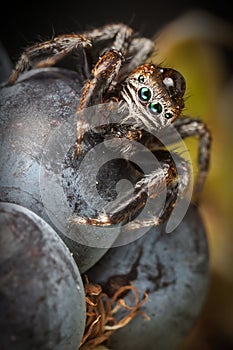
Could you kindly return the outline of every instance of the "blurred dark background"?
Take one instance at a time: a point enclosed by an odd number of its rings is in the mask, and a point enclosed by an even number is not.
[[[4,7],[1,11],[0,31],[1,35],[0,39],[7,50],[12,60],[16,60],[22,49],[38,40],[43,40],[51,38],[52,36],[71,32],[82,31],[88,28],[97,26],[111,22],[123,22],[132,26],[142,34],[148,36],[154,35],[159,29],[184,12],[191,9],[202,9],[207,11],[229,21],[233,22],[233,15],[232,6],[230,1],[195,1],[191,0],[187,1],[165,1],[161,0],[153,1],[149,0],[129,1],[120,0],[116,1],[101,0],[93,2],[89,1],[80,1],[49,1],[29,2],[25,3],[8,1],[4,3]]]

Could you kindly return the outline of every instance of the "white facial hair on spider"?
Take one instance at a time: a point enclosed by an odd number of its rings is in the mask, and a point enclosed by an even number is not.
[[[123,123],[130,120],[134,120],[134,126],[139,127],[146,126],[147,129],[160,129],[170,124],[179,117],[184,106],[184,101],[183,97],[185,92],[186,85],[185,80],[180,73],[170,68],[163,68],[150,64],[145,64],[135,69],[126,79],[123,84],[121,94],[123,101],[125,101],[129,109],[129,113],[122,122]]]

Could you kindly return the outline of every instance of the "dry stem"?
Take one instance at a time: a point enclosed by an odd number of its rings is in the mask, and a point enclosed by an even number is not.
[[[85,280],[86,308],[86,325],[84,335],[81,344],[80,350],[91,350],[108,340],[112,333],[128,324],[137,314],[142,314],[148,321],[149,319],[147,314],[139,309],[148,300],[148,294],[144,292],[144,297],[140,302],[139,297],[139,293],[136,287],[132,285],[127,285],[119,288],[119,290],[111,297],[102,292],[101,286],[97,284],[93,284],[89,283],[88,279],[85,275]],[[125,291],[132,291],[134,294],[134,301],[133,305],[127,305],[122,295],[125,295]],[[123,308],[129,313],[125,316],[120,319],[117,319],[117,312]]]

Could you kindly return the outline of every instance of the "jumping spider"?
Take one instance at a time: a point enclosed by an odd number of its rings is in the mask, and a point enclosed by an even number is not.
[[[72,34],[62,35],[28,48],[23,52],[10,77],[8,83],[13,84],[17,80],[19,73],[29,68],[47,67],[55,65],[70,54],[83,54],[85,64],[77,65],[78,72],[87,78],[78,107],[77,114],[87,107],[111,101],[119,102],[124,113],[121,122],[110,128],[99,128],[98,133],[104,137],[109,134],[120,139],[124,137],[135,141],[144,143],[156,156],[159,160],[163,171],[156,169],[136,182],[134,196],[123,198],[122,203],[109,214],[102,213],[92,217],[74,217],[73,221],[77,223],[105,226],[126,222],[129,216],[134,216],[145,203],[147,195],[156,197],[159,193],[162,183],[166,183],[167,189],[166,204],[159,216],[152,219],[152,224],[158,224],[168,218],[176,203],[179,185],[183,194],[187,185],[189,174],[188,164],[184,161],[179,165],[182,170],[183,178],[177,178],[177,169],[168,150],[162,150],[160,141],[144,132],[143,128],[163,129],[172,123],[175,128],[182,138],[193,136],[199,136],[198,161],[198,171],[195,188],[195,195],[197,199],[203,187],[209,165],[211,137],[206,125],[200,120],[187,117],[180,117],[184,106],[185,81],[182,75],[174,69],[161,67],[154,64],[145,63],[153,50],[153,42],[146,38],[140,37],[130,28],[123,24],[113,24],[79,34]],[[77,122],[76,155],[79,156],[82,152],[83,137],[89,132],[89,124],[80,117]],[[126,122],[130,117],[132,121],[130,126]],[[149,224],[141,222],[141,226]]]

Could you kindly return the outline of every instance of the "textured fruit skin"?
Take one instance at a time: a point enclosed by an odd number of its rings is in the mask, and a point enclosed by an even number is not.
[[[1,331],[0,344],[0,350],[77,350],[83,335],[85,323],[85,296],[81,276],[68,248],[54,230],[38,216],[22,206],[9,203],[0,203],[0,327]]]
[[[40,193],[40,169],[43,153],[46,149],[46,144],[51,136],[61,124],[67,121],[75,115],[83,82],[79,80],[78,74],[70,70],[55,68],[33,70],[22,75],[15,85],[8,87],[4,87],[0,89],[0,200],[21,205],[31,210],[40,216],[54,228],[65,242],[72,252],[81,272],[85,271],[101,258],[107,249],[99,249],[79,244],[66,236],[55,227],[46,212]],[[49,187],[47,191],[52,191]]]
[[[104,257],[93,267],[87,273],[89,280],[102,285],[104,291],[111,295],[121,286],[131,283],[138,288],[142,297],[145,290],[149,295],[149,299],[141,308],[150,317],[149,321],[138,315],[126,326],[114,333],[111,337],[110,349],[121,350],[123,345],[124,350],[139,350],[152,349],[176,350],[192,327],[202,308],[208,290],[209,280],[209,260],[208,245],[205,228],[201,217],[196,208],[191,206],[182,222],[173,232],[168,234],[164,233],[162,227],[153,228],[142,237],[132,243],[120,247],[110,248]],[[130,305],[134,299],[128,294],[125,300]],[[124,317],[119,311],[118,318]]]

